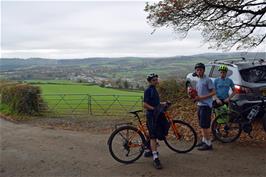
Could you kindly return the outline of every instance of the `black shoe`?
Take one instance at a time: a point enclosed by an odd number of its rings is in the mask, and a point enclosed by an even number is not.
[[[162,166],[160,162],[159,158],[156,158],[153,162],[154,167],[157,169],[162,169]]]
[[[200,147],[204,145],[202,144],[206,144],[205,143],[201,141],[200,143],[199,141],[198,145],[197,143],[195,147]]]
[[[212,145],[208,145],[204,143],[201,147],[198,148],[199,152],[200,151],[212,150],[213,149]]]
[[[144,157],[152,157],[153,156],[152,151],[145,151],[144,153]]]

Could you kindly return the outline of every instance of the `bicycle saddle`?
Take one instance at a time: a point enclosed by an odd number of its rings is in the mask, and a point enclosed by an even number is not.
[[[135,115],[137,115],[137,113],[142,112],[144,111],[142,110],[136,110],[138,111],[134,111],[128,112]]]

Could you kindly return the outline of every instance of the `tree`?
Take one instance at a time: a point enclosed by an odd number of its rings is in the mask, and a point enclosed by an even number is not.
[[[116,84],[118,88],[122,88],[122,79],[120,78],[118,78],[115,83],[116,83]]]
[[[164,26],[173,28],[175,32],[179,32],[184,39],[190,30],[200,30],[204,39],[204,42],[209,42],[211,43],[210,47],[213,48],[230,50],[233,46],[239,49],[255,47],[265,42],[266,34],[266,19],[265,15],[266,11],[266,0],[164,0],[157,3],[150,4],[146,3],[145,11],[149,13],[147,17],[149,23],[155,28]]]
[[[123,83],[124,88],[127,89],[129,88],[129,84],[127,80],[126,79]]]
[[[107,82],[103,80],[100,85],[100,87],[105,87],[106,83]]]

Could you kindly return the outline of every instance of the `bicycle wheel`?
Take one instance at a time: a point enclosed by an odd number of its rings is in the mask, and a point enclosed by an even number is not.
[[[241,124],[238,120],[240,120],[236,117],[235,117],[236,115],[229,113],[223,113],[215,118],[212,123],[211,129],[213,134],[215,138],[221,142],[225,143],[229,143],[234,141],[238,139],[242,131]]]
[[[119,162],[127,164],[132,163],[141,157],[144,151],[145,143],[145,138],[143,134],[135,127],[131,126],[124,126],[117,129],[111,134],[109,139],[108,142],[109,150],[111,154],[112,157]]]
[[[173,120],[173,124],[170,128],[167,136],[165,140],[164,140],[166,145],[172,150],[179,153],[186,153],[192,150],[195,146],[197,142],[197,135],[195,131],[192,126],[187,123],[180,120]]]

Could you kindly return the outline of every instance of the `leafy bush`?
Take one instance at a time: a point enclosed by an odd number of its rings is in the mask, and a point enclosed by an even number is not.
[[[176,102],[176,100],[178,96],[178,91],[179,85],[176,80],[172,79],[168,79],[170,80],[165,80],[160,82],[159,86],[157,88],[160,96],[160,100],[163,101],[171,101],[172,103]]]
[[[8,105],[12,112],[19,114],[33,115],[38,114],[39,114],[41,109],[40,106],[43,101],[40,96],[41,91],[39,87],[26,84],[11,83],[7,83],[5,84],[1,84],[1,103],[7,105]]]
[[[13,111],[9,109],[11,108],[7,105],[2,103],[0,105],[0,112],[4,114],[11,114],[12,112]]]

